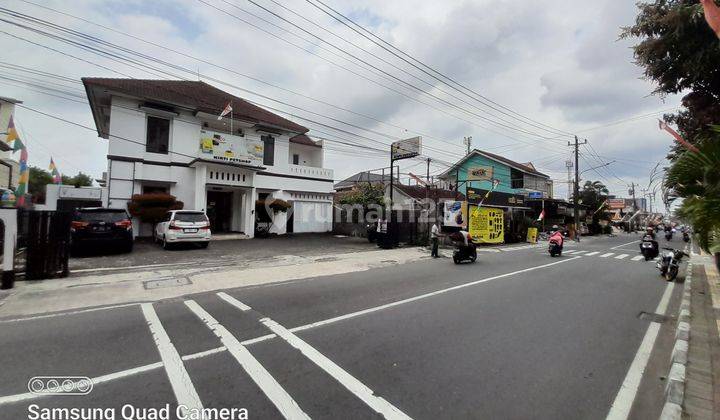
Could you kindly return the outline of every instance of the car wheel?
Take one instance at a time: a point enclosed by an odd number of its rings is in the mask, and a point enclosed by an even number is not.
[[[130,241],[125,245],[124,250],[127,253],[131,253],[133,250],[134,243],[131,241]]]
[[[162,243],[162,247],[164,250],[168,250],[170,249],[170,245],[167,241],[165,236],[163,235]]]

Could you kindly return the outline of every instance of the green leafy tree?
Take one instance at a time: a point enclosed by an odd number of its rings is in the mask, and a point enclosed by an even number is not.
[[[683,99],[684,109],[677,113],[663,116],[667,122],[676,124],[684,138],[690,142],[694,142],[703,134],[708,134],[710,124],[720,123],[720,72],[717,67],[720,62],[720,45],[716,36],[705,21],[702,7],[698,0],[658,0],[651,2],[638,3],[639,13],[634,26],[623,28],[621,38],[638,38],[639,42],[634,48],[636,63],[644,68],[646,77],[656,83],[657,87],[654,92],[662,97],[666,95],[688,92]],[[683,150],[675,145],[670,156],[674,160]]]
[[[384,194],[385,188],[383,184],[374,184],[364,183],[357,186],[350,191],[341,195],[338,201],[341,204],[345,204],[354,205],[358,204],[367,208],[371,205],[376,205],[380,206],[384,204]]]
[[[79,172],[78,174],[72,177],[67,176],[63,175],[61,178],[62,180],[62,184],[66,185],[70,185],[78,187],[88,186],[92,186],[93,181],[91,177],[83,172]]]
[[[32,195],[34,203],[40,204],[44,204],[46,195],[45,186],[53,182],[53,177],[48,171],[34,166],[30,166],[29,171],[28,192]]]

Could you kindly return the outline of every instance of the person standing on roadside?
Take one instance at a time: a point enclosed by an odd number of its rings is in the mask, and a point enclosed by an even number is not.
[[[441,231],[441,224],[439,220],[436,220],[431,229],[431,257],[435,258],[439,257],[438,251],[439,245],[439,237],[444,236]]]

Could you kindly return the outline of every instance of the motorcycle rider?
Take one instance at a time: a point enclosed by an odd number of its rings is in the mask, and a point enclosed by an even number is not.
[[[564,237],[562,233],[557,225],[553,225],[552,227],[551,234],[549,238],[549,242],[555,241],[560,247],[561,252],[562,251],[564,242]]]
[[[640,245],[640,249],[642,253],[642,243],[645,242],[651,242],[653,245],[653,255],[657,256],[659,253],[659,245],[657,241],[655,239],[654,229],[651,227],[647,227],[646,232],[642,239]]]

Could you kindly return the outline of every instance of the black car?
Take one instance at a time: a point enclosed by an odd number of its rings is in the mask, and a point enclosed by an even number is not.
[[[126,252],[131,252],[133,247],[133,237],[132,222],[127,212],[122,209],[96,208],[82,208],[75,211],[71,227],[71,240],[73,254],[88,246],[103,245],[114,246]]]

